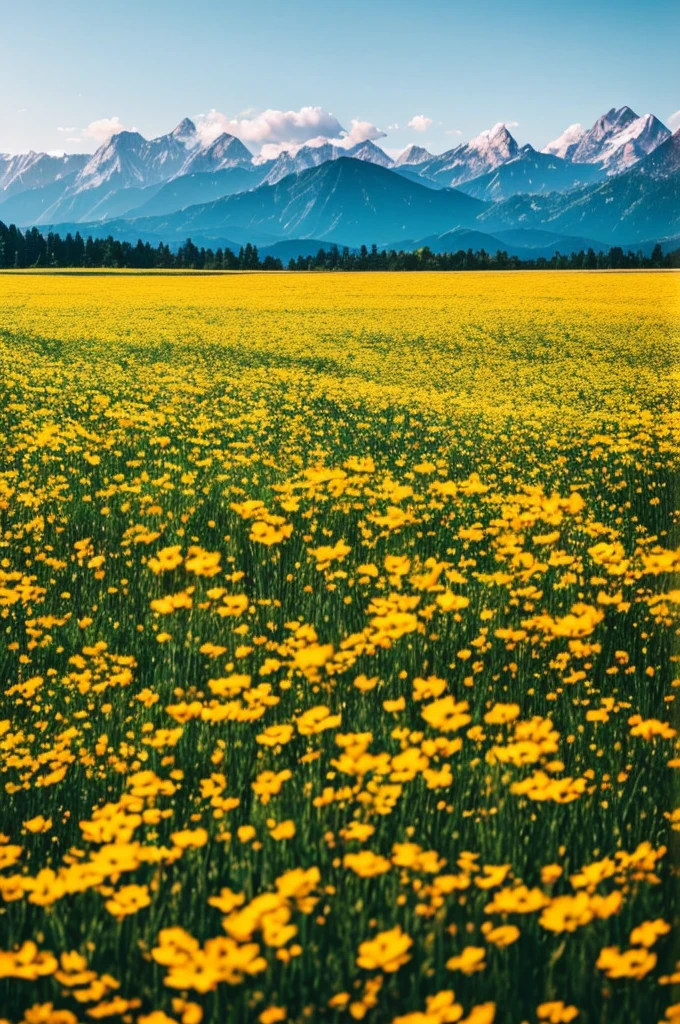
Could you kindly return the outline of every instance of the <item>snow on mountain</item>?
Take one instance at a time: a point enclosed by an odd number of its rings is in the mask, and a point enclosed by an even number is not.
[[[77,177],[72,191],[76,192],[99,187],[105,184],[111,183],[118,187],[142,186],[148,184],[144,163],[144,156],[148,147],[148,142],[140,133],[128,131],[123,131],[112,136],[98,148]]]
[[[517,157],[500,165],[493,170],[458,186],[465,193],[485,201],[501,201],[519,194],[543,194],[551,192],[564,192],[581,185],[593,183],[604,178],[604,170],[597,164],[576,164],[555,155],[537,152],[527,143],[519,151]]]
[[[653,152],[658,146],[671,136],[671,132],[653,114],[646,114],[630,122],[626,127],[611,138],[603,148],[600,162],[609,174],[619,173],[627,169],[639,160]]]
[[[431,161],[434,157],[425,148],[412,143],[398,156],[394,164],[395,167],[406,166],[417,166]]]
[[[600,164],[609,175],[621,173],[648,154],[669,137],[671,133],[657,118],[650,114],[640,117],[627,106],[617,109],[613,108],[599,117],[591,128],[583,134],[578,144],[568,156],[574,162]]]
[[[44,153],[0,154],[0,199],[8,213],[28,224],[78,223],[120,216],[153,198],[161,186],[171,186],[162,196],[164,208],[176,201],[178,210],[187,204],[251,189],[259,182],[274,186],[284,178],[345,158],[391,170],[398,177],[434,190],[462,187],[468,195],[499,204],[518,202],[521,193],[543,198],[628,172],[631,167],[644,164],[644,175],[660,182],[677,171],[678,141],[652,113],[640,117],[627,106],[605,112],[588,131],[574,123],[538,154],[529,144],[521,148],[503,122],[440,155],[432,155],[424,147],[412,144],[394,161],[370,139],[352,146],[345,140],[311,142],[283,152],[273,161],[254,157],[238,137],[225,133],[208,144],[203,143],[194,123],[186,117],[169,133],[149,140],[137,132],[123,131],[110,137],[93,155],[56,156]],[[328,184],[336,179],[330,172],[320,180]],[[229,182],[218,176],[228,172]],[[659,150],[659,160],[649,160]]]
[[[636,171],[639,176],[659,181],[668,179],[680,175],[680,127],[671,136],[653,150],[651,154],[640,160],[636,167]],[[677,188],[680,189],[680,181]]]
[[[274,185],[290,174],[296,174],[329,161],[337,159],[339,155],[346,155],[345,150],[341,151],[329,142],[318,146],[302,146],[295,152],[284,151],[269,165],[269,169],[263,179],[263,183]]]
[[[388,168],[394,164],[385,152],[368,139],[349,148],[341,147],[328,142],[315,146],[308,145],[300,147],[295,153],[285,151],[272,162],[262,182],[272,186],[291,174],[297,174],[303,171],[343,157],[349,157]]]
[[[424,164],[421,172],[451,187],[458,185],[487,172],[516,157],[519,151],[518,144],[502,121],[490,129],[484,131],[472,139],[435,158],[429,164]]]
[[[574,123],[567,128],[559,137],[546,145],[542,150],[543,153],[569,160],[571,159],[574,152],[585,134],[585,130],[580,123]]]
[[[178,174],[211,173],[235,167],[252,167],[252,154],[239,139],[227,133],[222,133],[213,142],[192,150],[182,166]]]
[[[169,135],[189,149],[196,147],[199,143],[199,138],[196,126],[192,120],[188,118],[184,118]]]
[[[578,162],[589,163],[600,162],[604,150],[614,137],[626,128],[637,119],[637,115],[627,105],[617,109],[612,108],[598,118],[590,129],[584,133],[578,145],[571,155],[571,159]]]
[[[123,131],[112,136],[98,148],[79,174],[73,187],[73,193],[108,185],[117,188],[144,187],[168,180],[182,171],[190,153],[194,152],[199,142],[195,125],[190,119],[184,118],[171,133],[147,140],[139,132]]]
[[[13,156],[6,154],[0,155],[0,193],[4,193],[2,198],[30,189],[43,187],[80,171],[88,159],[86,155],[75,154],[58,156],[30,151],[30,152]]]
[[[370,140],[366,140],[340,152],[348,156],[387,168],[394,167],[394,161],[378,146]]]
[[[584,130],[580,124],[571,125],[560,137],[547,145],[542,151],[579,164],[598,164],[609,175],[621,173],[654,150],[670,136],[670,132],[652,113],[639,117],[628,105],[617,109],[613,108],[598,118],[589,130]]]

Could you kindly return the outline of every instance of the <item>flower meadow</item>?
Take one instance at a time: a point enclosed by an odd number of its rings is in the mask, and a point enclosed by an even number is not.
[[[370,1024],[653,1024],[680,1020],[680,950],[674,937],[680,811],[677,806],[680,567],[678,512],[680,292],[673,273],[373,274],[144,274],[114,273],[0,274],[0,1021],[4,1024],[199,1024],[366,1021]]]

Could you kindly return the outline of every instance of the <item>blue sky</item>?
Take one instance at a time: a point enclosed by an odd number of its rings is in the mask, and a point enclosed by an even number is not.
[[[500,121],[508,122],[519,141],[542,146],[575,120],[588,126],[609,107],[629,104],[638,114],[653,112],[666,122],[680,107],[677,43],[680,36],[680,0],[650,0],[645,4],[619,0],[485,0],[420,0],[362,0],[271,2],[120,0],[114,4],[93,0],[0,0],[3,52],[0,68],[0,153],[30,149],[92,151],[111,126],[135,127],[148,137],[170,130],[182,117],[213,114],[202,122],[207,133],[236,122],[250,148],[280,145],[289,127],[293,137],[337,134],[337,123],[357,137],[387,133],[378,142],[393,151],[413,141],[440,152]],[[306,108],[321,108],[315,113],[261,117],[263,110],[297,112]]]

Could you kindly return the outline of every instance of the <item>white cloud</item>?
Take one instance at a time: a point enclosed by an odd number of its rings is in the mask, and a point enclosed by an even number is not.
[[[274,159],[283,152],[295,153],[303,146],[318,147],[327,143],[343,148],[349,148],[358,143],[383,137],[385,133],[370,122],[359,119],[352,119],[349,130],[345,129],[334,115],[317,106],[306,106],[297,111],[266,110],[254,116],[240,116],[230,118],[214,109],[207,114],[197,115],[195,121],[202,141],[207,144],[224,132],[234,135],[247,145],[258,151],[257,161]]]
[[[455,135],[459,136],[462,135],[462,131],[457,129],[450,129],[445,131],[445,134],[450,135]]]
[[[73,133],[77,130],[76,126],[68,127],[62,127],[58,126],[57,131],[61,133]]]
[[[245,143],[250,143],[257,147],[267,144],[274,144],[287,142],[303,144],[320,135],[329,136],[339,134],[342,130],[342,126],[334,115],[323,111],[321,107],[306,106],[297,111],[266,110],[255,116],[240,116],[230,118],[214,109],[207,114],[196,115],[196,125],[203,142],[210,142],[224,132],[234,135]]]
[[[106,141],[113,135],[125,130],[118,116],[114,116],[93,121],[82,131],[82,135],[87,138],[92,139],[99,145]]]
[[[56,149],[52,150],[48,150],[46,155],[60,158],[65,155],[65,151],[62,149]]]
[[[407,122],[407,126],[418,132],[425,132],[434,124],[432,119],[422,114],[416,115]]]
[[[349,131],[341,131],[339,140],[329,140],[342,147],[348,148],[359,143],[385,137],[386,133],[377,128],[373,123],[364,120],[352,119],[351,123],[351,127]]]
[[[670,115],[668,119],[668,125],[674,132],[680,125],[680,110],[678,110]]]
[[[66,142],[71,143],[78,143],[78,145],[82,141],[80,137],[67,137]]]

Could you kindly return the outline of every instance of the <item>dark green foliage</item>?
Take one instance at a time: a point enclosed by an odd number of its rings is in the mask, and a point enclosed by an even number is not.
[[[262,260],[255,245],[249,243],[235,254],[228,248],[199,248],[189,238],[175,252],[162,242],[155,247],[138,239],[136,245],[109,237],[105,239],[83,238],[79,232],[62,237],[52,232],[44,235],[35,227],[23,232],[14,225],[6,226],[0,220],[0,269],[45,268],[105,268],[215,270],[280,270],[284,266],[279,258],[267,254]],[[558,270],[680,268],[680,249],[665,254],[657,243],[650,257],[618,247],[596,253],[593,248],[565,255],[556,252],[552,258],[538,257],[532,260],[524,260],[500,250],[492,255],[483,250],[461,249],[455,252],[435,253],[427,246],[413,251],[379,250],[375,244],[355,250],[331,244],[327,250],[320,248],[315,256],[301,256],[288,262],[288,270],[379,271],[443,270]]]

